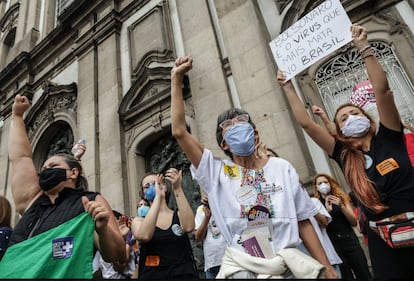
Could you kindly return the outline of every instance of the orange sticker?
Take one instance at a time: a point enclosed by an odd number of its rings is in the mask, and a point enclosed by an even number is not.
[[[399,166],[398,164],[393,158],[389,158],[376,165],[376,168],[381,175],[382,176],[394,170],[399,168]]]
[[[145,266],[159,266],[160,261],[160,257],[158,256],[148,256],[146,257]]]

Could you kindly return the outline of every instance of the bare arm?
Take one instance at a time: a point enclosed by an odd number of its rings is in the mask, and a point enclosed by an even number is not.
[[[323,265],[324,265],[326,270],[325,274],[325,278],[330,279],[328,278],[334,279],[338,278],[337,274],[330,263],[323,248],[317,235],[312,225],[309,220],[298,221],[299,227],[299,233],[302,240],[305,246],[311,254],[313,258],[314,258],[318,261]]]
[[[324,228],[326,228],[327,227],[329,222],[328,218],[324,215],[320,213],[319,213],[314,216],[317,221],[319,225],[320,226]]]
[[[194,231],[194,237],[196,241],[202,241],[205,239],[207,232],[208,228],[208,224],[211,217],[211,213],[210,209],[206,206],[203,206],[204,214],[203,220],[199,227]]]
[[[82,197],[82,200],[85,210],[91,215],[95,222],[95,232],[94,236],[95,240],[95,245],[99,250],[103,259],[107,262],[117,262],[124,263],[126,255],[125,250],[125,242],[120,232],[111,208],[109,204],[101,195],[97,195],[94,201],[89,201],[87,197]]]
[[[364,60],[369,78],[373,87],[376,100],[379,117],[382,124],[388,128],[397,131],[401,131],[401,122],[399,113],[395,104],[394,98],[389,86],[386,74],[384,70],[372,50],[363,53]],[[353,25],[351,28],[352,35],[354,38],[354,43],[358,50],[364,50],[365,47],[369,45],[367,38],[367,31],[363,26]]]
[[[328,130],[329,134],[334,135],[336,135],[336,129],[334,123],[330,121],[327,115],[322,108],[315,105],[313,105],[312,108],[312,112],[318,116],[319,116],[327,130]]]
[[[131,226],[134,237],[140,242],[147,242],[151,240],[155,229],[158,218],[161,205],[164,200],[165,202],[165,191],[161,187],[160,183],[161,179],[159,175],[159,177],[155,184],[156,191],[156,195],[145,218],[138,217],[134,219]]]
[[[35,199],[43,193],[38,183],[38,177],[32,158],[32,148],[27,135],[25,125],[23,118],[23,114],[30,107],[29,100],[24,96],[16,95],[12,110],[12,118],[8,143],[8,152],[11,163],[11,182],[12,192],[17,212],[22,215]]]
[[[201,159],[203,152],[203,148],[199,141],[195,138],[187,131],[185,117],[185,111],[184,100],[182,90],[182,83],[184,75],[187,72],[192,68],[192,58],[188,56],[177,59],[171,73],[171,104],[172,134],[192,164],[197,168]]]
[[[169,168],[166,173],[164,177],[172,183],[173,190],[176,200],[177,206],[179,211],[178,214],[180,221],[181,226],[186,233],[192,232],[195,226],[194,218],[194,214],[183,191],[182,186],[182,171],[179,171],[173,168]]]
[[[279,70],[277,76],[279,84],[281,85],[286,95],[296,120],[309,136],[324,150],[330,155],[332,155],[335,144],[335,140],[327,131],[314,121],[310,117],[305,107],[297,95],[293,85],[290,81],[285,82],[285,76],[282,71]]]

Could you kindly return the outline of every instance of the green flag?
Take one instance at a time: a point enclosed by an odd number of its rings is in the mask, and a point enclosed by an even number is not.
[[[94,238],[94,221],[87,212],[84,212],[61,225],[47,231],[32,237],[22,242],[13,245],[8,248],[0,264],[0,278],[88,278],[92,278],[92,269]]]

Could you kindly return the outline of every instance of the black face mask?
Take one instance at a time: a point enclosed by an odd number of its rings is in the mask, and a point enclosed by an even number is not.
[[[56,168],[47,168],[42,171],[39,175],[39,184],[41,188],[45,191],[47,191],[58,185],[58,184],[67,179],[66,176],[66,170],[68,169]]]

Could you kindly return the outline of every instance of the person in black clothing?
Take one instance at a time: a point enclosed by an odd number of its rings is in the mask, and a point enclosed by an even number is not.
[[[181,185],[182,172],[174,168],[169,168],[165,174],[165,178],[171,182],[177,205],[179,211],[169,209],[167,205],[169,194],[167,190],[167,185],[163,182],[164,176],[153,173],[149,173],[143,178],[140,192],[141,196],[150,202],[150,208],[145,218],[141,217],[134,218],[132,225],[132,231],[134,236],[140,243],[140,253],[138,275],[138,279],[192,279],[197,278],[192,256],[192,248],[187,233],[193,231],[195,225],[194,220],[194,214],[186,198]]]
[[[345,104],[339,107],[334,115],[337,137],[333,137],[310,117],[304,105],[297,95],[292,82],[287,81],[283,71],[279,71],[277,78],[286,95],[296,120],[311,138],[340,166],[349,185],[360,203],[369,223],[368,234],[369,248],[374,278],[412,278],[414,271],[412,264],[414,257],[414,241],[413,237],[414,227],[412,221],[414,214],[414,169],[411,164],[404,139],[403,128],[400,115],[396,106],[392,92],[389,86],[386,74],[369,43],[367,38],[368,32],[363,26],[352,25],[351,30],[354,46],[358,49],[367,71],[368,77],[373,86],[379,118],[378,131],[375,121],[361,108],[351,104]],[[390,225],[389,220],[396,227],[392,229],[380,225],[384,222]],[[390,235],[394,230],[396,235]]]
[[[28,138],[23,117],[24,113],[30,106],[28,98],[20,95],[16,95],[12,109],[12,121],[10,127],[8,150],[11,163],[11,186],[17,212],[22,215],[11,236],[8,250],[3,258],[3,262],[14,245],[21,242],[25,242],[31,238],[55,228],[83,214],[87,210],[94,222],[94,232],[90,232],[94,238],[91,242],[95,247],[108,262],[125,261],[125,243],[119,231],[109,203],[99,193],[84,191],[86,179],[82,176],[82,165],[70,154],[59,154],[49,157],[42,166],[39,175],[32,158],[32,147]],[[27,256],[36,251],[28,250],[20,254]],[[62,276],[72,276],[70,267]],[[20,267],[14,270],[18,274],[25,270]],[[85,270],[89,277],[88,264],[85,264]],[[89,254],[92,263],[93,254],[92,250]],[[36,264],[40,268],[48,264]],[[53,272],[46,277],[54,278]],[[90,265],[90,277],[92,277],[92,269]],[[29,276],[33,278],[39,278],[43,276]],[[45,263],[51,263],[48,259]],[[49,258],[53,260],[52,254]],[[46,269],[46,273],[51,272]]]
[[[337,253],[343,262],[340,266],[342,277],[347,280],[357,279],[358,280],[368,280],[372,279],[368,266],[367,260],[356,235],[352,227],[357,225],[357,218],[355,217],[349,197],[343,192],[336,180],[326,174],[318,174],[314,177],[313,186],[314,197],[320,200],[322,204],[326,207],[332,218],[332,220],[326,228],[329,237]]]

